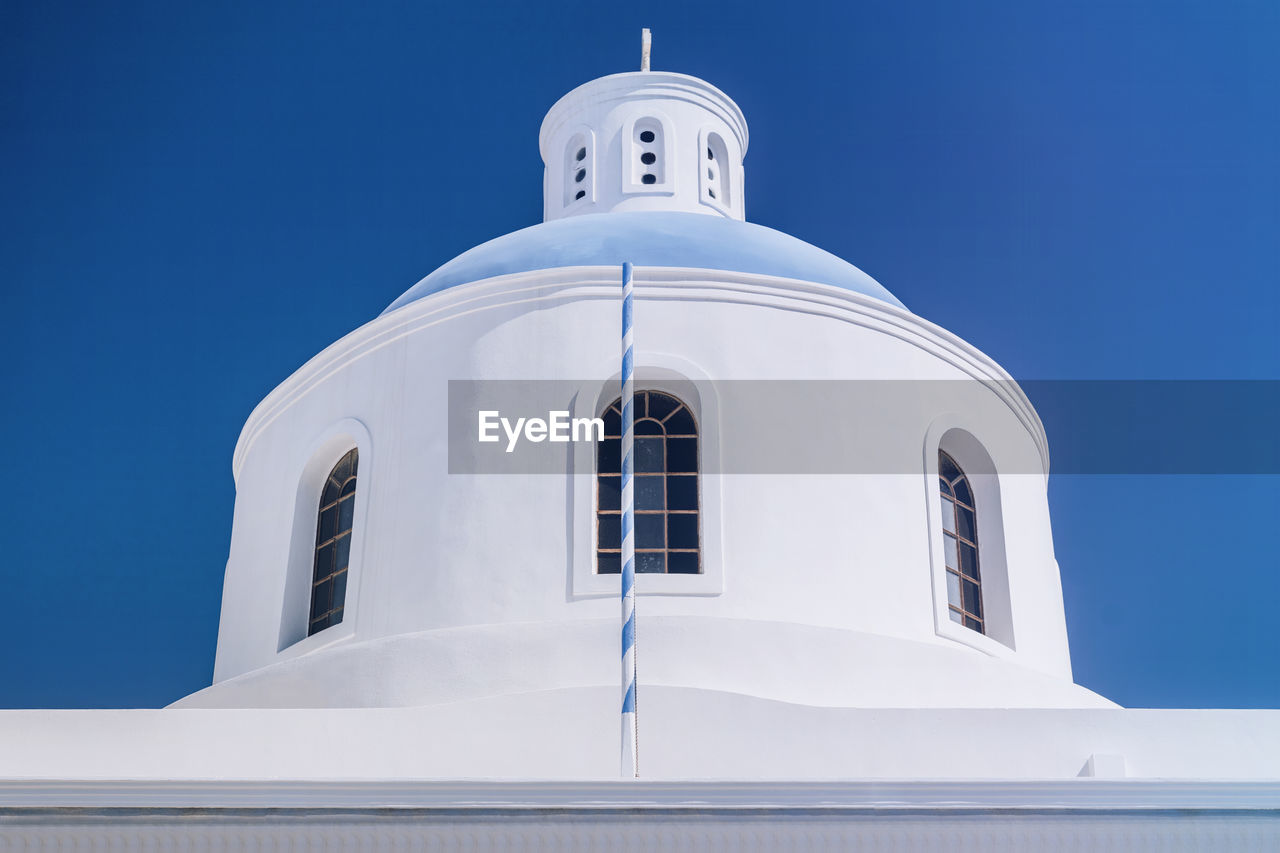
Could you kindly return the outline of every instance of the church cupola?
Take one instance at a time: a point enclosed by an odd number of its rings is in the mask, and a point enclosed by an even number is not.
[[[611,75],[588,82],[565,95],[551,108],[542,123],[539,142],[544,166],[544,221],[590,213],[649,210],[694,212],[744,220],[742,161],[748,145],[747,125],[739,107],[720,90],[698,78],[674,73],[645,70]]]

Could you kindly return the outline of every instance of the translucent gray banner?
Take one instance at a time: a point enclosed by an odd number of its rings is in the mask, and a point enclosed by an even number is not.
[[[640,376],[636,386],[685,403],[694,417],[699,470],[706,474],[919,474],[954,431],[967,433],[980,442],[1002,474],[1044,473],[1046,434],[1055,474],[1280,474],[1280,381],[1030,380],[1017,383],[953,380],[702,380],[695,382]],[[617,425],[594,422],[620,394],[619,384],[588,381],[454,380],[449,382],[448,441],[450,474],[543,474],[590,473],[597,466],[616,467]],[[655,415],[637,410],[638,433],[662,436],[666,404],[654,403]],[[679,452],[688,453],[689,441],[682,437]],[[1043,423],[1043,435],[1028,400]]]

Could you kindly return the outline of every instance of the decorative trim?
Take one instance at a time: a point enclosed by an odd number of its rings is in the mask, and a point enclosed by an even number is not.
[[[794,810],[961,813],[987,813],[993,810],[1047,812],[1068,810],[1094,812],[1244,811],[1280,814],[1280,781],[1216,781],[1122,780],[1086,778],[1067,780],[859,780],[828,782],[796,781],[658,781],[607,778],[569,782],[456,780],[237,781],[152,780],[0,780],[0,814],[11,809],[56,808],[362,809],[545,810],[573,809],[599,813],[615,810],[650,809],[687,811]]]

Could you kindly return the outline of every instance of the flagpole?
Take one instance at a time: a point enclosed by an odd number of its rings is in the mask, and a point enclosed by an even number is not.
[[[636,670],[634,584],[635,579],[633,458],[634,436],[634,365],[632,264],[627,262],[623,264],[622,337],[621,456],[621,536],[622,695],[621,776],[638,778],[638,733],[636,716]]]

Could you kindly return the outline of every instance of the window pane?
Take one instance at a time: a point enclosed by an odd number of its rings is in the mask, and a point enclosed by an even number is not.
[[[666,431],[667,435],[696,435],[696,430],[692,416],[687,407],[683,407],[665,421]]]
[[[328,617],[328,621],[331,626],[339,624],[342,622],[343,614],[343,609],[339,608],[332,612]]]
[[[949,616],[952,622],[963,623],[963,618],[960,613],[955,610],[949,610]]]
[[[941,499],[941,512],[943,528],[947,532],[955,533],[955,504],[948,498],[944,496]]]
[[[660,437],[653,437],[643,438],[637,437],[635,441],[635,472],[649,472],[662,473],[664,469],[664,439]]]
[[[954,493],[958,500],[971,506],[975,506],[968,482],[966,478],[962,478],[954,484]]]
[[[668,573],[689,574],[694,574],[699,573],[698,558],[698,554],[691,552],[672,552],[668,554]]]
[[[309,634],[313,634],[329,626],[329,616],[325,615],[318,619],[311,622],[309,630]]]
[[[349,497],[344,499],[338,504],[339,514],[338,524],[339,532],[352,530],[353,524],[353,518],[355,502],[354,497]]]
[[[352,534],[348,532],[335,542],[336,549],[335,560],[335,571],[339,571],[348,567],[349,563],[349,555],[352,538]]]
[[[332,479],[339,484],[341,484],[351,477],[352,459],[352,454],[348,453],[336,465],[331,474]]]
[[[668,462],[667,470],[675,472],[692,472],[697,471],[697,438],[672,438],[667,441]]]
[[[335,502],[339,496],[339,486],[331,479],[326,482],[320,502],[320,506],[326,506]]]
[[[602,420],[604,421],[605,435],[611,437],[620,437],[621,433],[620,418],[620,413],[611,406],[602,416]]]
[[[957,541],[951,536],[944,533],[944,544],[945,562],[946,566],[959,569],[957,553]]]
[[[966,579],[963,583],[964,608],[967,612],[980,617],[982,614],[979,585]]]
[[[600,476],[598,480],[598,510],[620,510],[620,490],[621,478],[616,476]]]
[[[331,574],[334,570],[334,558],[336,549],[334,544],[331,543],[318,549],[314,566],[313,580],[318,580]]]
[[[973,629],[981,633],[982,629],[981,623],[977,619],[965,616],[964,623],[966,627]]]
[[[939,476],[952,483],[957,477],[961,476],[962,473],[948,454],[940,451],[939,456]]]
[[[693,476],[667,476],[667,509],[684,509],[693,510],[698,508],[697,493],[697,478]]]
[[[957,532],[960,537],[976,542],[976,530],[973,511],[961,506],[956,506],[957,526]]]
[[[331,606],[335,609],[341,608],[344,604],[345,600],[345,594],[348,572],[342,570],[333,578],[332,604]]]
[[[323,543],[333,538],[337,531],[338,513],[338,507],[334,506],[320,513],[320,517],[317,535],[317,544]]]
[[[636,555],[636,567],[635,571],[638,573],[664,573],[664,552],[643,552]]]
[[[620,438],[613,438],[597,443],[597,473],[619,473],[621,469],[621,459],[620,455],[621,443]]]
[[[664,419],[680,405],[679,401],[669,395],[656,392],[650,392],[648,396],[648,416],[656,419],[660,421]]]
[[[958,575],[947,571],[946,575],[948,600],[949,604],[957,607],[961,606],[960,579]]]
[[[977,552],[974,547],[966,543],[959,543],[960,568],[963,574],[975,580],[979,579]]]
[[[651,510],[664,510],[664,488],[665,478],[661,476],[646,475],[634,477],[636,509]]]
[[[312,605],[311,613],[314,615],[327,613],[330,609],[332,586],[332,580],[326,580],[313,588]]]
[[[620,527],[621,515],[600,515],[598,526],[598,540],[597,547],[603,549],[618,549],[621,545]]]
[[[637,420],[635,424],[634,431],[636,435],[655,436],[665,435],[663,427],[657,420],[647,419]]]
[[[694,514],[672,514],[667,517],[668,535],[668,548],[694,549],[698,548],[698,516]]]
[[[598,553],[597,573],[602,574],[619,574],[621,570],[620,554],[616,553]]]
[[[340,491],[340,496],[347,496],[352,494],[355,492],[357,480],[353,477],[346,482]]]
[[[635,547],[639,549],[662,548],[665,546],[664,514],[636,514],[636,538]]]
[[[949,496],[953,494],[953,490],[947,481],[940,477],[939,482],[940,494]]]

